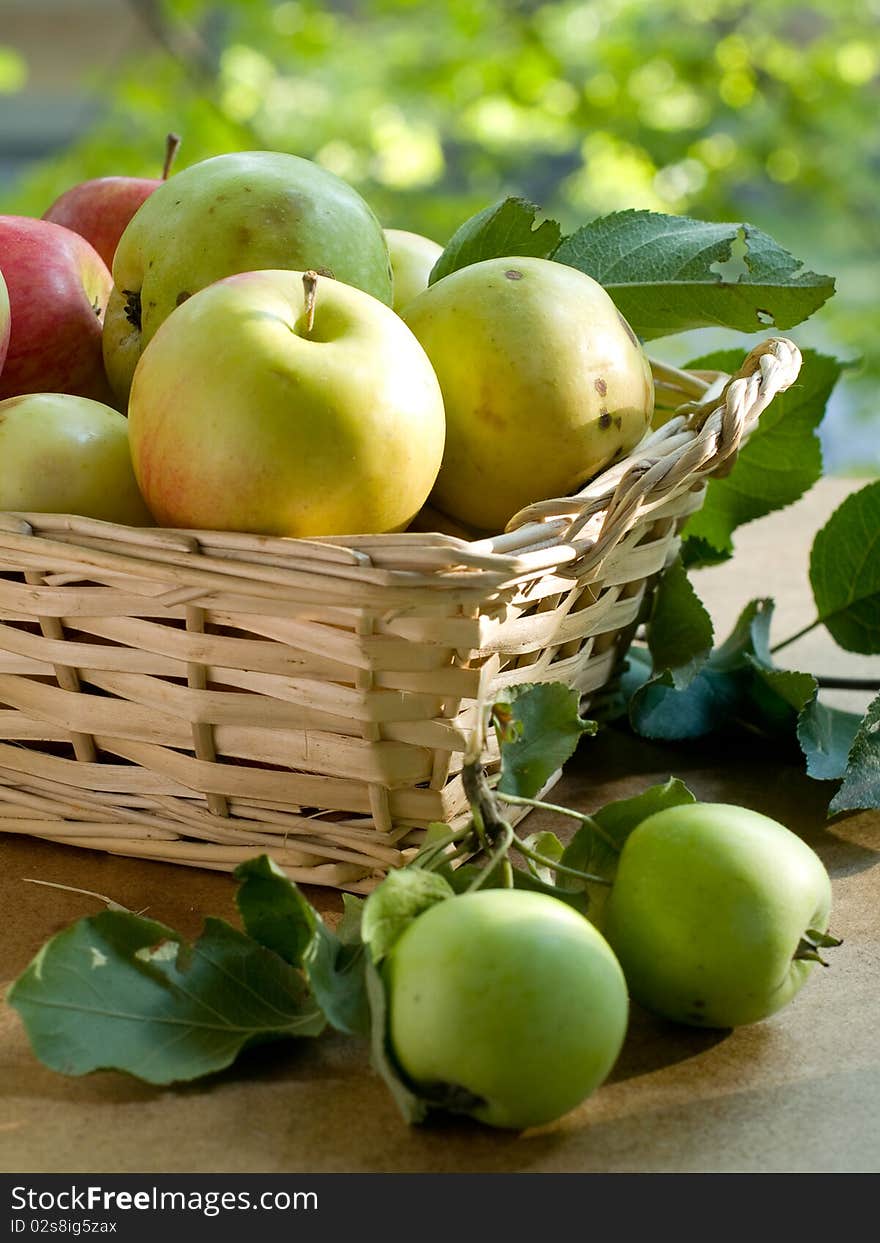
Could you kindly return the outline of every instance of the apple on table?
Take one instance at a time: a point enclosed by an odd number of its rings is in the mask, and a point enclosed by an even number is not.
[[[15,216],[0,216],[0,266],[7,286],[10,318],[8,349],[0,380],[0,399],[27,393],[47,391],[69,393],[102,401],[114,401],[105,376],[102,354],[102,329],[104,313],[112,285],[111,275],[97,252],[79,234],[49,221]],[[3,313],[0,309],[0,341]]]
[[[666,808],[648,817],[626,838],[601,926],[621,964],[633,998],[648,1009],[671,1020],[697,1026],[723,1028],[756,1022],[775,1013],[791,1000],[809,977],[822,947],[841,943],[828,933],[832,894],[830,879],[819,857],[795,834],[771,818],[744,807],[723,804],[696,803]]]
[[[70,229],[85,238],[99,254],[108,268],[112,269],[113,260],[120,237],[134,215],[149,195],[168,178],[180,144],[179,136],[172,133],[167,136],[165,159],[160,179],[125,176],[108,176],[85,181],[72,187],[59,196],[44,214],[42,218]]]

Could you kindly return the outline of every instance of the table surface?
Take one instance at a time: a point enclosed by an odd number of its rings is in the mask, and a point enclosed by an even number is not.
[[[512,1136],[458,1120],[410,1129],[403,1124],[361,1041],[333,1036],[260,1050],[208,1082],[176,1089],[156,1089],[112,1072],[67,1080],[35,1061],[16,1014],[0,1008],[0,1168],[6,1172],[635,1171],[876,1171],[880,1164],[880,891],[877,867],[880,814],[862,813],[826,822],[828,788],[748,745],[669,747],[605,732],[584,743],[556,791],[559,801],[588,810],[675,773],[703,799],[740,802],[786,822],[816,849],[834,879],[834,930],[845,939],[827,971],[819,968],[789,1008],[762,1023],[730,1032],[708,1032],[669,1025],[636,1010],[622,1055],[610,1079],[584,1105],[553,1125]],[[15,978],[46,938],[96,906],[84,896],[23,883],[26,876],[96,890],[191,935],[197,934],[206,913],[233,918],[232,883],[227,876],[0,836],[0,982]],[[812,615],[805,568],[812,534],[853,485],[827,480],[799,505],[741,530],[735,564],[702,572],[696,583],[722,632],[749,598],[775,588],[778,637],[794,632]],[[838,651],[823,632],[786,649],[789,664],[825,672],[865,673],[871,663]],[[326,913],[340,910],[339,896],[315,888],[308,895]],[[528,828],[552,827],[550,818],[534,813]]]

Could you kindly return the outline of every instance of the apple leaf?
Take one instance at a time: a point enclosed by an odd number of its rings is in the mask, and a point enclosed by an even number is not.
[[[342,944],[347,945],[356,944],[361,941],[361,930],[363,910],[365,903],[364,899],[348,893],[343,893],[343,915],[335,930],[336,935]]]
[[[564,850],[563,844],[554,832],[544,831],[524,837],[523,843],[526,847],[548,861],[548,865],[561,860]],[[554,872],[551,866],[544,866],[526,855],[527,869],[532,876],[550,885],[554,883]]]
[[[741,731],[758,735],[783,746],[797,742],[805,758],[808,775],[820,780],[834,780],[843,776],[860,721],[859,716],[820,703],[818,680],[810,673],[775,668],[770,648],[770,627],[773,611],[772,599],[752,601],[742,613],[728,639],[714,651],[686,685],[676,686],[669,668],[654,672],[645,680],[645,655],[643,649],[632,650],[628,658],[637,669],[629,702],[630,722],[637,733],[670,741]]]
[[[850,750],[841,786],[830,803],[829,815],[843,811],[880,807],[880,694],[869,705],[868,710],[857,731]]]
[[[753,712],[749,692],[753,679],[753,671],[747,658],[753,656],[762,664],[769,665],[769,628],[774,602],[764,599],[752,601],[743,611],[728,639],[717,648],[687,685],[680,689],[675,687],[672,674],[666,669],[657,672],[634,692],[629,705],[630,722],[637,732],[647,737],[668,740],[702,737],[714,732],[725,732],[735,724],[748,725]]]
[[[558,222],[548,219],[537,225],[536,220],[541,209],[524,198],[509,197],[478,213],[466,221],[456,230],[430,273],[429,284],[434,283],[456,270],[484,260],[495,258],[528,256],[546,258],[556,249],[562,236]]]
[[[668,670],[675,689],[683,689],[688,686],[704,664],[712,649],[714,631],[710,616],[689,581],[680,557],[662,575],[654,593],[648,633],[648,642],[655,669]]]
[[[809,673],[769,668],[752,659],[751,663],[757,678],[765,684],[773,694],[790,707],[796,716],[796,734],[806,761],[807,774],[818,780],[832,780],[840,778],[845,771],[848,755],[861,720],[858,714],[832,708],[821,703],[818,698],[819,687],[816,678]]]
[[[740,451],[730,476],[709,481],[702,507],[688,520],[684,533],[688,564],[706,564],[725,559],[733,550],[732,532],[739,526],[793,503],[820,478],[822,471],[821,447],[816,432],[842,368],[836,359],[806,349],[797,382],[785,392],[778,394],[761,418],[756,429]],[[688,368],[734,372],[742,362],[742,354],[735,350],[709,354],[688,364]]]
[[[533,799],[574,752],[581,737],[596,732],[596,723],[582,719],[579,714],[579,693],[559,683],[516,684],[506,690],[493,709],[498,729],[502,764],[498,792]]]
[[[232,875],[240,882],[236,895],[236,903],[247,933],[263,946],[273,950],[293,966],[300,967],[314,936],[316,924],[321,922],[319,917],[297,887],[266,854],[243,862]]]
[[[310,996],[302,976],[279,956],[221,920],[209,918],[199,939],[191,946],[165,925],[127,913],[108,911],[78,921],[52,938],[8,991],[8,1001],[22,1017],[35,1054],[50,1068],[74,1076],[100,1069],[119,1069],[155,1085],[186,1081],[226,1068],[250,1044],[291,1037],[318,1035],[325,1026],[324,1017]]]
[[[264,855],[240,864],[233,875],[241,882],[236,895],[236,901],[248,934],[292,964],[303,968],[319,1006],[333,1027],[344,1032],[367,1034],[369,1023],[364,978],[364,951],[357,932],[360,922],[360,908],[339,926],[341,935],[334,935],[298,888],[268,856]]]
[[[367,951],[365,979],[370,1012],[371,1050],[371,1060],[374,1068],[386,1084],[405,1121],[410,1124],[416,1124],[424,1120],[429,1110],[428,1103],[412,1091],[400,1072],[392,1055],[388,1033],[388,1004],[384,981]]]
[[[638,795],[609,803],[591,814],[573,836],[559,861],[565,865],[613,880],[621,850],[630,833],[647,817],[666,808],[696,802],[695,796],[679,778],[670,777],[667,782],[649,787]],[[562,876],[562,884],[572,884],[571,879]]]
[[[378,964],[384,958],[412,920],[433,905],[455,895],[448,881],[439,873],[415,867],[407,867],[389,873],[379,886],[366,898],[363,910],[361,930],[364,943],[368,946],[372,962]]]
[[[636,333],[645,340],[708,326],[721,326],[751,333],[770,326],[785,330],[811,316],[834,292],[834,279],[803,270],[801,263],[760,230],[746,223],[717,223],[638,210],[624,210],[592,221],[564,239],[551,257],[585,272],[603,285]],[[725,271],[725,265],[740,268],[738,272]]]
[[[847,498],[815,536],[810,557],[810,579],[819,618],[839,645],[849,651],[867,654],[880,654],[880,480],[868,485]]]

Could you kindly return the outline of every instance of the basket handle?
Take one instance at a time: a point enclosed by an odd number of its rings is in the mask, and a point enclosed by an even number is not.
[[[753,348],[736,373],[710,384],[701,400],[685,403],[670,420],[644,438],[621,464],[605,471],[572,496],[541,501],[520,511],[507,526],[508,533],[527,525],[562,518],[568,521],[562,540],[572,541],[595,514],[605,511],[602,526],[591,548],[590,559],[605,555],[630,527],[637,510],[658,505],[680,489],[693,487],[709,477],[731,468],[739,447],[775,396],[795,382],[801,365],[800,350],[787,338],[770,338]]]

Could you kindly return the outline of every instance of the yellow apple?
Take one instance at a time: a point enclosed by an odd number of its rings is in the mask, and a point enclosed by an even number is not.
[[[431,503],[452,518],[484,530],[501,530],[515,513],[532,502],[572,492],[635,445],[650,426],[654,394],[650,366],[641,345],[603,288],[588,276],[568,266],[537,258],[513,257],[483,261],[455,271],[418,294],[402,316],[424,348],[440,380],[447,420],[447,446]]]
[[[12,397],[0,402],[0,510],[26,512],[69,513],[127,525],[148,525],[152,521],[134,479],[129,451],[127,422],[123,415],[98,401],[68,394],[42,393]]]
[[[441,390],[424,351],[401,319],[390,308],[368,294],[335,280],[283,270],[233,275],[197,293],[168,317],[144,352],[134,374],[129,411],[130,442],[136,477],[155,519],[165,526],[228,529],[297,537],[390,531],[405,526],[422,506],[432,488],[442,457],[445,427]],[[305,291],[311,282],[316,294],[310,318]]]
[[[385,228],[384,233],[388,245],[393,277],[393,309],[399,313],[421,292],[427,287],[430,273],[443,251],[443,247],[423,236],[409,231]]]

